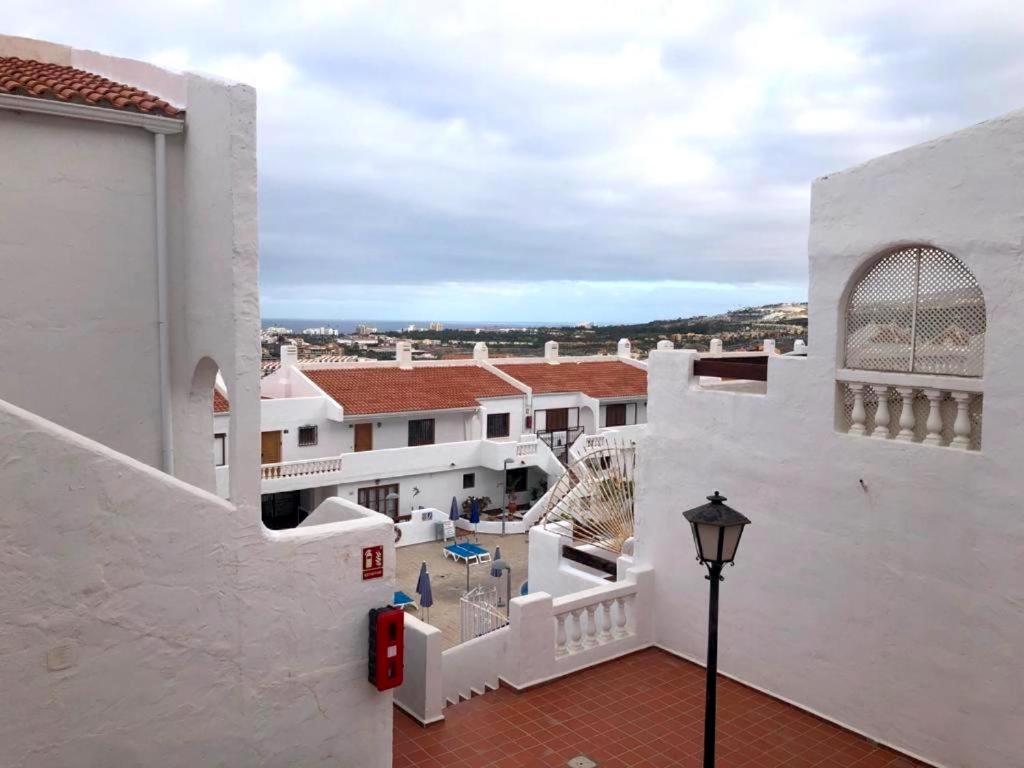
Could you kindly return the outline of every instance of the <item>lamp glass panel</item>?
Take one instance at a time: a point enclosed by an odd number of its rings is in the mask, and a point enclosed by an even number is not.
[[[743,526],[739,525],[734,525],[722,529],[723,535],[722,562],[730,562],[734,559]]]
[[[699,540],[700,554],[703,559],[713,561],[717,559],[719,531],[723,530],[719,526],[703,524],[696,524],[697,536]]]

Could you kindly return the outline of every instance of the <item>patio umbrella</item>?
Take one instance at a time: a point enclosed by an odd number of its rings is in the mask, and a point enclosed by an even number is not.
[[[458,503],[456,497],[453,496],[450,512],[450,521],[457,521],[460,517],[459,508]]]
[[[473,497],[470,508],[470,522],[474,527],[474,532],[476,540],[478,541],[477,526],[480,520],[480,510],[478,500]]]
[[[429,608],[433,603],[431,584],[426,562],[422,562],[415,591],[420,597],[420,606],[426,610],[425,620],[429,622]]]
[[[491,577],[500,577],[502,574],[502,570],[493,564],[501,560],[500,546],[497,546],[495,551],[493,557],[491,572]]]

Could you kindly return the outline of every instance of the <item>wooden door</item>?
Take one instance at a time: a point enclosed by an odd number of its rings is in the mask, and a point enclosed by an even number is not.
[[[360,423],[355,425],[354,448],[354,452],[368,451],[373,449],[373,423]]]
[[[279,463],[281,459],[282,434],[280,430],[264,432],[261,435],[261,463],[266,464]]]
[[[621,404],[611,404],[606,407],[606,427],[612,427],[625,426],[627,419],[627,405],[623,403]]]
[[[553,431],[566,430],[568,427],[568,408],[562,408],[560,409],[548,409],[545,413],[545,431]]]

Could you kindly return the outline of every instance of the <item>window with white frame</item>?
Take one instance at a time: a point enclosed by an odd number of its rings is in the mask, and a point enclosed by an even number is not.
[[[226,464],[226,434],[220,433],[214,435],[214,462],[216,467],[225,466]]]
[[[986,316],[984,296],[976,279],[963,263],[951,254],[930,245],[900,248],[879,258],[860,279],[850,294],[845,315],[845,367],[852,369],[978,377],[983,374]]]

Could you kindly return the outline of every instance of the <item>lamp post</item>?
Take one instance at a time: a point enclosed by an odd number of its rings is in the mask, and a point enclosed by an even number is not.
[[[510,611],[511,589],[512,568],[505,560],[501,558],[500,547],[495,550],[491,571],[491,576],[499,579],[503,572],[507,573],[506,592],[506,598],[504,604],[506,608],[506,616]],[[502,607],[502,603],[499,595],[498,603],[498,607]]]
[[[682,514],[691,526],[699,563],[707,567],[710,587],[708,633],[704,749],[703,768],[715,768],[715,733],[717,681],[717,647],[719,584],[723,579],[721,572],[725,563],[733,563],[744,527],[750,523],[749,519],[725,504],[726,498],[715,491],[713,495],[707,497],[709,503],[686,511]]]

